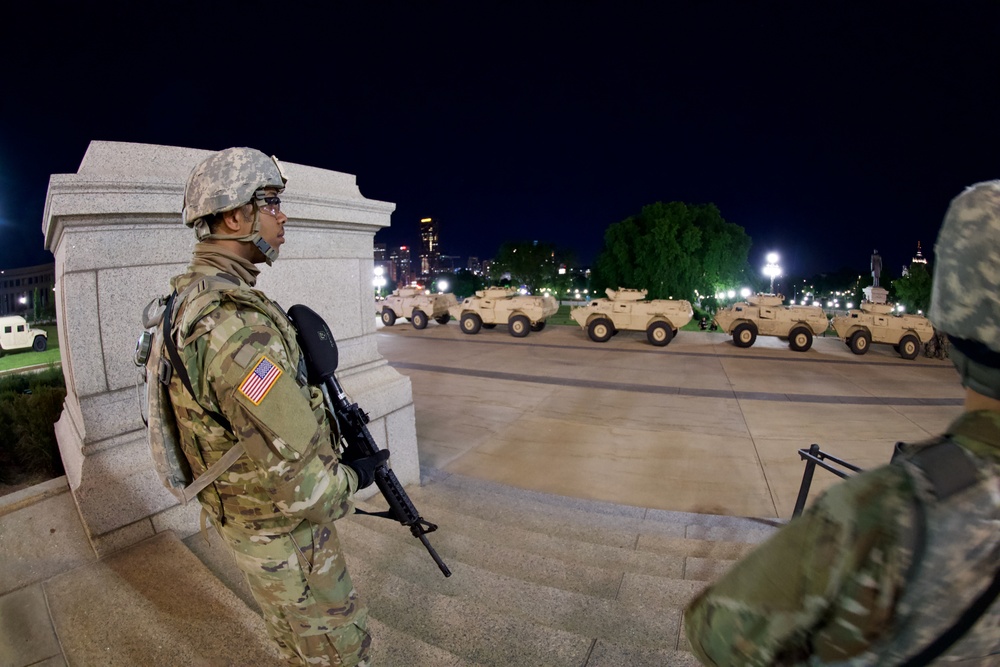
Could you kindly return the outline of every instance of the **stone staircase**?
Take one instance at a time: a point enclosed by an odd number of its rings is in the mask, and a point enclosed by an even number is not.
[[[428,537],[454,574],[446,579],[417,539],[396,522],[358,514],[337,523],[350,572],[370,610],[375,664],[393,666],[535,665],[585,667],[698,665],[682,633],[682,608],[697,591],[774,531],[775,521],[653,510],[547,495],[426,469],[424,484],[407,490],[423,517],[441,527]],[[380,495],[359,506],[370,511],[385,508]]]

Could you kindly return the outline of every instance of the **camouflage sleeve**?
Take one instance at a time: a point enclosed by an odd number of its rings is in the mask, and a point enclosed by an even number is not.
[[[805,514],[794,520],[732,568],[721,579],[698,595],[685,611],[686,634],[694,652],[705,665],[730,666],[804,664],[810,656],[824,664],[839,663],[863,652],[888,626],[911,559],[909,549],[895,547],[915,516],[907,496],[908,480],[898,469],[886,466],[831,487]]]
[[[281,513],[321,523],[344,516],[353,509],[351,497],[357,486],[357,476],[346,466],[341,466],[331,445],[330,430],[321,391],[314,387],[298,385],[295,365],[281,335],[263,314],[241,312],[242,327],[232,334],[220,326],[213,333],[206,356],[206,382],[212,389],[219,409],[231,423],[234,431],[256,467],[259,480]]]

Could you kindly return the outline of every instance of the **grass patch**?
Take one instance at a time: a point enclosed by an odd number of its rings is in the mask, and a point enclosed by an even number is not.
[[[60,362],[59,340],[56,325],[43,325],[35,327],[45,330],[48,334],[48,348],[43,352],[35,352],[29,348],[5,353],[0,358],[0,371],[11,370],[31,366],[56,364]]]
[[[552,325],[566,325],[579,326],[576,321],[572,320],[570,317],[570,312],[573,306],[567,305],[560,305],[557,312],[546,320],[547,324]]]

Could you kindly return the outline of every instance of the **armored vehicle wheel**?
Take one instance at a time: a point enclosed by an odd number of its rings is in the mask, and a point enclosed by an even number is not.
[[[436,322],[441,325],[445,325],[449,322],[451,318],[450,314],[445,314],[435,318]]]
[[[385,326],[394,326],[396,319],[396,315],[391,309],[386,307],[382,309],[381,316],[381,320]]]
[[[613,324],[609,320],[602,318],[598,318],[593,320],[589,323],[587,328],[589,337],[595,342],[605,342],[611,338],[615,332]]]
[[[425,329],[428,323],[428,318],[426,314],[419,310],[414,310],[411,316],[411,320],[414,328],[420,330]]]
[[[525,315],[516,315],[511,317],[508,323],[510,334],[515,337],[525,337],[530,333],[531,329],[530,320]]]
[[[461,316],[460,323],[460,327],[464,334],[477,334],[483,325],[481,318],[476,313],[465,313]]]
[[[812,332],[808,327],[800,326],[792,329],[789,334],[789,345],[792,350],[803,352],[809,350],[813,342],[813,336]]]
[[[869,349],[871,341],[871,334],[866,330],[858,330],[850,338],[848,343],[851,350],[854,354],[861,355],[865,354]]]
[[[489,329],[493,329],[496,327],[496,323],[483,323],[481,328]]]
[[[43,336],[39,335],[34,338],[32,345],[32,349],[36,352],[41,352],[46,350],[47,346],[47,339]]]
[[[647,335],[647,339],[653,346],[666,346],[673,339],[673,329],[665,322],[659,321],[650,324],[646,331]]]
[[[912,334],[908,334],[903,336],[898,345],[898,352],[903,359],[911,360],[917,357],[920,349],[920,343],[918,338]]]
[[[753,323],[745,322],[735,328],[732,335],[734,343],[737,347],[746,348],[751,347],[755,342],[758,333],[757,328]]]
[[[531,331],[537,332],[543,330],[545,327],[545,321],[540,321],[531,325]]]

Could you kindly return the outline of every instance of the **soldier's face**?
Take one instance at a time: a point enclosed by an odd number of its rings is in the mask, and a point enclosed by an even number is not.
[[[259,208],[260,214],[260,233],[263,239],[273,248],[278,250],[284,242],[284,225],[287,220],[287,216],[280,210],[280,206],[273,206],[263,202]],[[278,197],[277,190],[269,189],[265,191],[265,198]]]

